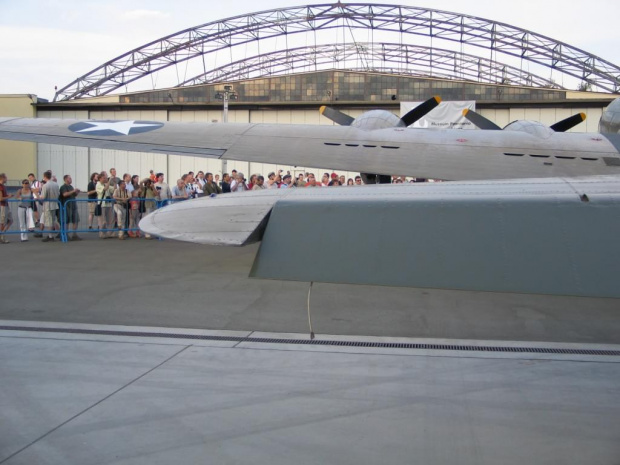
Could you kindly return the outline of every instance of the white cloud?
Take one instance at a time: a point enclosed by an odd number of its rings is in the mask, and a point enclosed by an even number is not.
[[[150,19],[166,19],[170,17],[170,15],[161,11],[151,10],[147,10],[139,9],[137,10],[126,11],[121,14],[121,19],[133,21],[137,20]]]
[[[41,28],[16,28],[0,26],[0,43],[10,44],[0,48],[0,62],[4,71],[0,74],[0,93],[34,93],[43,98],[52,98],[54,86],[62,87],[105,62],[126,51],[126,41],[118,37],[103,34],[87,33]]]

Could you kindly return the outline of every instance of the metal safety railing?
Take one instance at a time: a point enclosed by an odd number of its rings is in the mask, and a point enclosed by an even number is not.
[[[29,236],[41,237],[41,235],[58,235],[62,242],[68,242],[79,233],[97,233],[102,237],[114,237],[115,234],[121,236],[140,237],[139,220],[156,209],[174,202],[183,201],[178,199],[156,200],[158,199],[129,197],[126,201],[120,202],[111,198],[101,199],[69,199],[63,202],[56,200],[31,200],[9,199],[5,201],[7,205],[2,210],[4,224],[8,225],[7,230],[0,233],[4,235],[20,235],[22,240],[28,240]]]

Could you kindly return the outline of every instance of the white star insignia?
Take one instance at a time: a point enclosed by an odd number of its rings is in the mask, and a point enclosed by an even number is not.
[[[99,131],[109,130],[117,132],[120,134],[129,135],[130,130],[134,128],[159,126],[159,124],[145,123],[137,123],[134,121],[125,121],[103,122],[90,122],[89,120],[88,124],[92,124],[93,126],[88,128],[82,129],[75,132],[81,133],[85,133]]]

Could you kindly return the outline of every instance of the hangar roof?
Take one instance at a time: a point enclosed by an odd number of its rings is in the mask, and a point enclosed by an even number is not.
[[[609,92],[620,92],[620,67],[576,47],[528,30],[482,18],[444,11],[408,6],[337,2],[276,9],[228,18],[197,26],[162,38],[128,52],[100,66],[58,90],[54,101],[68,100],[107,95],[120,89],[128,89],[148,76],[154,89],[157,82],[163,87],[180,87],[233,80],[259,78],[325,69],[377,71],[431,78],[467,80],[481,84],[514,84],[533,87],[587,89]]]

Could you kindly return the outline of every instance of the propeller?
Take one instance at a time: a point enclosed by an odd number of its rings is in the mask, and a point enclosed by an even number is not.
[[[427,114],[441,103],[441,98],[437,96],[434,96],[411,110],[401,118],[403,126],[407,127],[419,120]],[[353,122],[356,119],[333,108],[325,106],[321,106],[320,111],[321,114],[334,122],[342,126],[350,126]]]
[[[342,126],[350,126],[354,120],[354,118],[339,111],[330,107],[324,106],[320,106],[320,113],[329,119],[338,124]]]
[[[499,126],[473,110],[465,109],[463,112],[463,116],[474,124],[479,128],[485,130],[502,130]],[[564,132],[572,128],[585,120],[587,116],[583,113],[579,113],[558,122],[549,127],[556,132]]]
[[[441,103],[441,98],[438,96],[434,96],[419,105],[404,115],[401,119],[405,125],[407,127],[414,123],[423,117],[436,107]]]
[[[570,129],[584,121],[586,119],[586,115],[583,113],[579,113],[558,122],[552,125],[551,128],[556,132],[564,132]]]
[[[486,118],[472,110],[464,109],[463,112],[463,116],[470,121],[479,128],[485,130],[501,130],[501,128],[490,120]]]

